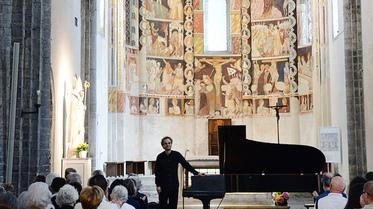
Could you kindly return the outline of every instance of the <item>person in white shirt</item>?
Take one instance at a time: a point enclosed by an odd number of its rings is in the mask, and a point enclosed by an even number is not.
[[[342,194],[345,188],[345,184],[343,178],[340,176],[336,176],[332,178],[330,186],[330,192],[327,196],[322,198],[318,200],[317,209],[343,209],[345,206],[347,202],[347,198],[345,198]]]
[[[121,185],[116,185],[110,195],[111,201],[113,203],[118,205],[120,209],[134,209],[136,208],[126,202],[128,199],[128,191],[125,187]]]
[[[363,193],[361,195],[361,200],[364,205],[363,209],[373,209],[373,181],[369,181],[365,183],[363,189]]]

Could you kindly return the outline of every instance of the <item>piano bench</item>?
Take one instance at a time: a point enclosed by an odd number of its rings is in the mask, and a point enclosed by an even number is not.
[[[314,208],[315,204],[313,203],[307,203],[303,205],[305,206],[304,207],[307,209],[309,209],[312,208],[310,209]]]

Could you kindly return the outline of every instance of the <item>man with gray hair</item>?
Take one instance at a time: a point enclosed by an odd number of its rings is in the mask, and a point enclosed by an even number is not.
[[[122,209],[134,209],[136,208],[126,202],[128,199],[128,191],[125,186],[120,185],[116,185],[118,186],[115,186],[110,195],[111,201],[112,203],[116,204]]]
[[[373,209],[373,182],[372,180],[365,183],[363,189],[363,193],[361,195],[361,200],[363,201],[364,205],[363,209]]]
[[[344,197],[342,193],[344,192],[346,186],[342,177],[340,176],[335,176],[331,179],[330,188],[330,192],[327,196],[322,198],[318,200],[317,209],[332,209],[330,208],[337,209],[343,209],[345,206],[347,202],[347,198]]]

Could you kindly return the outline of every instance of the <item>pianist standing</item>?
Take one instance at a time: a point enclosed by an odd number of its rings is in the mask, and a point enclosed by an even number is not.
[[[161,209],[176,209],[178,200],[178,190],[179,186],[178,177],[178,165],[179,163],[187,170],[195,175],[200,175],[200,173],[193,168],[178,151],[171,150],[173,141],[171,137],[166,136],[161,139],[161,144],[164,151],[159,154],[156,159],[155,168],[155,179],[156,187],[159,197],[159,203]]]

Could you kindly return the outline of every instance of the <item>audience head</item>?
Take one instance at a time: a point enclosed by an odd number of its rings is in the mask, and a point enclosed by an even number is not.
[[[80,183],[76,182],[73,182],[68,184],[72,185],[75,189],[76,189],[79,195],[80,195],[80,194],[82,190],[82,186]]]
[[[27,205],[27,196],[28,192],[26,191],[22,192],[18,197],[18,209],[26,209]]]
[[[51,186],[53,179],[57,177],[57,174],[53,173],[49,173],[46,177],[46,181],[45,182],[50,186]]]
[[[111,200],[111,194],[113,190],[116,186],[120,185],[124,186],[125,184],[124,185],[124,180],[122,179],[115,179],[110,185],[110,187],[108,189],[108,199]]]
[[[82,184],[81,176],[77,173],[76,172],[73,172],[69,173],[66,177],[66,183],[78,182],[78,183]]]
[[[373,181],[367,181],[364,185],[363,190],[362,199],[365,205],[372,204],[373,202]]]
[[[333,176],[329,173],[324,173],[321,178],[322,185],[324,190],[326,190],[326,191],[330,189],[330,185],[332,177]]]
[[[51,205],[51,199],[52,195],[49,189],[47,184],[42,182],[35,182],[29,186],[26,196],[25,195],[26,201],[26,208],[30,208],[30,207],[43,209],[45,208],[49,208]]]
[[[104,176],[100,175],[97,175],[93,176],[89,179],[88,184],[90,186],[99,186],[105,193],[107,190],[108,184],[106,178]]]
[[[43,175],[39,175],[41,174],[37,175],[36,175],[34,179],[34,182],[44,182],[45,184],[46,180],[46,177]]]
[[[64,186],[66,184],[66,180],[64,178],[60,177],[55,177],[57,178],[54,178],[50,187],[50,189],[52,193],[53,194],[58,192],[60,188]]]
[[[7,191],[13,193],[14,193],[14,186],[10,183],[6,183],[1,186],[6,190],[4,191]]]
[[[65,173],[64,177],[66,178],[68,174],[73,173],[77,173],[77,170],[73,168],[67,168],[65,169]]]
[[[95,170],[92,172],[92,176],[98,175],[102,175],[102,176],[106,177],[106,174],[101,170]]]
[[[368,172],[366,173],[365,178],[369,181],[373,180],[373,171]]]
[[[123,186],[122,185],[118,185],[114,187],[110,196],[111,200],[115,203],[121,205],[127,201],[128,199],[128,193],[127,189]]]
[[[65,206],[74,206],[79,197],[77,190],[71,185],[67,184],[60,188],[60,189],[56,197],[56,202],[60,207]]]
[[[128,178],[124,180],[124,186],[127,188],[128,192],[128,196],[131,197],[136,195],[137,193],[137,191],[134,180],[130,179],[128,179]]]
[[[17,197],[13,194],[9,192],[2,192],[4,193],[0,193],[0,208],[3,209],[17,209],[18,205],[17,204]]]
[[[347,203],[345,207],[345,209],[362,208],[361,204],[360,203],[360,197],[363,191],[363,187],[366,180],[364,177],[358,176],[354,178],[350,181],[350,182],[348,190],[348,198]]]
[[[140,190],[142,188],[142,184],[140,179],[138,175],[136,174],[131,173],[127,176],[129,176],[128,178],[133,180],[135,184],[135,187],[138,189],[136,190]]]
[[[83,209],[97,209],[97,208],[100,204],[102,201],[104,197],[104,191],[98,186],[89,186],[84,188],[83,188],[80,195],[80,199],[79,197]]]
[[[345,184],[343,178],[340,176],[334,176],[331,180],[330,188],[330,192],[333,193],[341,193],[343,192],[345,188]]]
[[[6,192],[6,191],[4,187],[0,186],[0,194]]]

